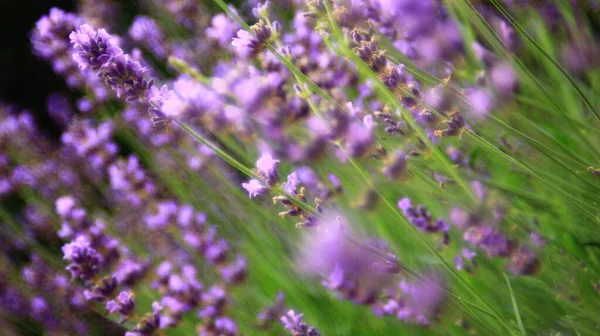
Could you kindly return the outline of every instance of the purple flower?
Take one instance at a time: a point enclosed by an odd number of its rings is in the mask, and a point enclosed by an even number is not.
[[[112,295],[117,288],[118,284],[116,277],[112,276],[110,277],[106,277],[101,280],[100,283],[95,286],[92,291],[86,290],[82,293],[87,300],[92,300],[103,301],[107,299],[108,297]]]
[[[143,16],[136,16],[128,32],[133,40],[146,46],[157,56],[161,57],[165,57],[167,53],[165,46],[164,36],[163,32],[155,20],[149,17]]]
[[[259,324],[262,328],[267,328],[278,318],[284,314],[284,295],[282,292],[278,292],[275,302],[271,305],[267,307],[258,314],[258,318]]]
[[[161,117],[165,117],[169,119],[173,119],[190,118],[203,116],[209,111],[219,110],[224,104],[223,98],[218,93],[186,75],[181,75],[173,84],[173,91],[163,88],[160,93],[156,92],[152,92],[152,96],[156,102],[161,105],[159,113]]]
[[[429,325],[432,318],[439,314],[445,302],[445,283],[438,276],[431,276],[412,283],[402,280],[397,287],[390,290],[390,294],[388,299],[379,303],[375,308],[375,312],[381,315],[395,315],[399,320],[412,322],[423,325]]]
[[[251,56],[255,54],[261,50],[271,37],[271,29],[261,21],[251,27],[255,35],[254,35],[247,31],[242,29],[238,30],[237,37],[234,37],[232,41],[232,45],[240,56],[245,57]]]
[[[140,63],[130,58],[130,55],[119,55],[107,63],[101,74],[106,84],[112,88],[116,92],[118,97],[125,97],[128,102],[140,101],[145,98],[147,93],[153,85],[153,79],[149,79],[145,77],[146,68],[142,67]]]
[[[276,164],[281,161],[273,158],[271,154],[267,153],[261,156],[256,162],[256,166],[259,172],[268,175],[270,175],[276,172]]]
[[[96,71],[107,64],[112,58],[121,55],[123,52],[119,46],[117,40],[109,34],[103,28],[97,31],[88,24],[80,25],[78,30],[71,33],[69,37],[75,51],[73,55],[74,60],[78,63],[81,69],[89,67]]]
[[[238,54],[242,56],[248,56],[253,52],[253,48],[256,44],[256,40],[255,40],[253,35],[244,29],[240,29],[237,33],[237,37],[234,37],[232,41],[232,45],[235,49]]]
[[[78,236],[74,241],[63,246],[62,249],[64,255],[64,259],[71,262],[66,269],[70,271],[73,279],[79,278],[85,281],[92,279],[99,272],[103,257],[95,251],[90,245],[90,241],[84,236]]]
[[[463,248],[461,251],[461,253],[466,260],[472,261],[475,256],[476,256],[476,252],[474,251],[472,251],[467,248]]]
[[[111,300],[106,303],[106,308],[109,313],[117,312],[122,315],[122,319],[125,319],[134,312],[135,306],[134,296],[133,292],[129,291],[121,291],[118,295],[116,300]]]
[[[206,30],[206,35],[210,38],[217,40],[221,46],[226,46],[231,40],[236,32],[239,28],[239,25],[234,20],[230,19],[227,15],[220,13],[213,16],[211,20],[211,24]]]
[[[215,321],[215,329],[216,327],[218,333],[220,334],[227,335],[236,335],[238,330],[237,326],[233,320],[227,317],[218,317]]]
[[[150,266],[149,262],[139,262],[131,258],[129,258],[121,261],[116,267],[114,271],[114,275],[116,278],[119,284],[129,285],[130,286],[134,284],[144,277]]]
[[[284,191],[290,194],[295,195],[298,187],[300,185],[300,181],[296,172],[293,172],[288,175],[287,180],[284,184],[283,182],[283,187]]]
[[[57,8],[52,8],[48,15],[43,16],[36,22],[36,26],[31,37],[34,52],[38,55],[46,59],[50,59],[63,56],[69,48],[68,34],[75,29],[81,24],[81,19],[74,14],[66,13],[62,10]]]
[[[423,206],[419,206],[414,208],[408,198],[403,198],[398,202],[398,206],[409,221],[416,226],[419,230],[429,232],[443,232],[446,238],[446,234],[449,229],[449,227],[443,219],[438,219],[435,223],[430,213]]]
[[[265,153],[257,160],[256,165],[259,174],[266,179],[268,185],[273,185],[279,181],[279,175],[276,168],[277,163],[281,161],[274,159],[270,153]]]
[[[242,256],[238,256],[235,262],[231,262],[226,265],[221,267],[219,271],[221,276],[226,283],[234,284],[242,282],[246,278],[247,266],[246,260]]]
[[[480,119],[484,117],[490,113],[494,107],[492,94],[488,90],[481,88],[477,89],[471,89],[466,92],[466,96],[470,104],[470,109],[474,117]]]
[[[514,93],[518,86],[518,80],[517,75],[515,71],[511,65],[506,63],[499,63],[490,68],[490,77],[491,83],[495,90],[499,93],[504,96]]]
[[[280,320],[284,326],[285,329],[289,331],[292,335],[297,336],[317,336],[321,334],[314,328],[310,327],[305,323],[302,322],[303,314],[296,314],[293,310],[289,310],[286,314],[280,318]]]
[[[76,205],[75,200],[70,196],[64,196],[58,198],[55,203],[56,211],[56,213],[62,217],[66,217]]]
[[[513,247],[514,243],[501,233],[493,226],[488,225],[484,226],[477,226],[469,228],[464,234],[464,239],[475,246],[484,249],[490,257],[499,256],[508,256]]]
[[[363,122],[367,128],[372,129],[376,127],[377,126],[377,122],[375,122],[372,115],[370,113],[363,118]]]
[[[341,297],[359,304],[369,305],[374,303],[380,289],[387,285],[392,279],[394,271],[388,264],[382,262],[369,254],[365,254],[363,249],[348,241],[343,226],[343,219],[327,212],[325,218],[321,220],[318,230],[308,230],[303,242],[304,247],[298,263],[307,274],[324,276],[327,280],[322,283]],[[364,243],[370,247],[380,249],[385,248],[380,240]]]
[[[356,122],[351,123],[348,129],[344,138],[345,142],[345,148],[349,156],[354,157],[360,157],[369,150],[374,141],[373,136],[373,131],[367,127],[361,122],[356,121]]]
[[[243,188],[247,190],[250,198],[256,197],[266,191],[267,188],[259,181],[255,179],[251,179],[248,183],[242,183]]]
[[[465,267],[465,262],[463,258],[459,255],[458,255],[454,257],[454,261],[456,265],[456,269],[459,270],[459,271],[464,269]]]

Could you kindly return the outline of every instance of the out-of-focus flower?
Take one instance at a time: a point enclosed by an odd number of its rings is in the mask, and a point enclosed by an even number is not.
[[[250,198],[253,198],[263,193],[267,188],[259,181],[255,179],[253,179],[246,183],[242,183],[243,188],[247,190]]]
[[[313,327],[311,327],[302,321],[303,314],[297,314],[292,310],[290,310],[280,319],[285,329],[289,331],[292,335],[297,336],[318,336],[321,334]]]

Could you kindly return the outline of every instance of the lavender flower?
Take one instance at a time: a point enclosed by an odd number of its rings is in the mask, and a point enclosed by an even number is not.
[[[96,30],[86,24],[81,26],[78,30],[70,34],[71,42],[75,51],[73,56],[83,70],[88,67],[99,72],[99,76],[104,80],[105,84],[112,88],[116,92],[118,97],[125,96],[126,100],[131,102],[144,100],[153,83],[153,79],[147,79],[145,76],[146,70],[138,61],[134,60],[128,55],[123,53],[115,38],[108,34],[105,29]]]
[[[155,195],[156,188],[150,179],[147,178],[146,173],[140,166],[138,159],[134,156],[130,156],[128,161],[120,160],[108,167],[108,173],[112,189],[115,190],[118,197],[125,200],[133,207],[139,207]]]
[[[106,310],[110,313],[118,312],[122,316],[122,320],[125,320],[130,315],[134,312],[135,307],[134,294],[130,291],[121,291],[118,295],[116,300],[111,300],[106,303]]]
[[[94,286],[92,290],[85,290],[83,294],[87,300],[105,301],[116,291],[118,284],[116,277],[112,276],[110,277],[106,277],[101,280],[98,284]]]
[[[90,241],[84,236],[78,236],[74,241],[63,246],[62,249],[64,255],[64,259],[71,262],[66,269],[71,272],[71,275],[73,279],[79,278],[85,281],[91,280],[100,270],[103,257],[90,246]]]
[[[217,40],[221,46],[226,46],[232,39],[234,35],[239,28],[239,24],[224,14],[220,13],[213,16],[211,20],[211,24],[206,30],[206,35],[210,38]]]
[[[100,70],[104,66],[114,57],[124,54],[119,46],[117,40],[106,32],[104,29],[96,30],[87,24],[80,26],[78,30],[71,33],[69,37],[75,51],[73,55],[74,60],[78,63],[81,69],[89,67],[96,71]]]
[[[398,206],[402,211],[409,221],[415,225],[419,230],[429,232],[442,232],[446,234],[449,229],[448,225],[443,219],[439,219],[434,222],[432,217],[430,213],[421,205],[415,208],[412,205],[410,199],[404,198],[398,202]]]
[[[289,331],[292,335],[297,336],[318,336],[321,334],[313,327],[311,327],[302,321],[303,314],[296,314],[292,309],[283,316],[280,319],[285,329]]]
[[[253,56],[254,55],[264,48],[265,44],[268,43],[271,37],[271,30],[262,20],[251,27],[255,35],[245,30],[241,29],[237,32],[237,37],[234,37],[232,41],[232,45],[240,56],[245,57]]]
[[[159,314],[163,308],[161,304],[157,302],[153,302],[152,305],[153,312],[147,314],[141,319],[133,330],[126,333],[125,336],[149,336],[153,334],[157,330],[161,327],[161,318]]]
[[[265,153],[257,160],[256,165],[259,174],[264,177],[269,185],[273,185],[279,181],[279,175],[276,168],[277,163],[281,161],[273,158],[271,154]]]
[[[125,97],[127,101],[131,102],[143,100],[153,84],[153,79],[147,79],[145,75],[147,69],[142,67],[140,63],[132,59],[127,55],[121,55],[114,58],[111,62],[107,63],[102,75],[106,84],[112,88],[116,92],[118,97]]]
[[[430,276],[410,284],[403,279],[396,288],[391,289],[388,297],[377,305],[374,310],[376,314],[396,316],[400,320],[425,325],[429,325],[432,319],[436,317],[440,312],[445,302],[445,282],[436,276]]]
[[[136,16],[128,32],[130,37],[135,41],[144,45],[152,51],[157,57],[165,57],[167,54],[167,50],[165,46],[165,40],[164,33],[155,20],[149,17],[143,16]]]
[[[341,298],[353,301],[358,304],[372,305],[375,301],[380,290],[390,282],[395,271],[389,264],[382,262],[347,240],[342,217],[331,217],[330,213],[320,224],[318,230],[308,232],[304,242],[304,248],[299,260],[299,264],[303,270],[309,274],[325,276],[326,280],[322,282],[324,286],[336,292]],[[381,243],[366,243],[372,248],[378,248]]]
[[[275,302],[271,305],[267,307],[259,313],[257,317],[259,326],[266,329],[271,327],[272,323],[278,318],[284,314],[285,307],[283,302],[284,300],[284,295],[282,292],[278,292]]]
[[[261,182],[255,179],[253,179],[246,183],[242,183],[243,188],[247,190],[250,198],[256,197],[257,196],[265,192],[267,189]]]

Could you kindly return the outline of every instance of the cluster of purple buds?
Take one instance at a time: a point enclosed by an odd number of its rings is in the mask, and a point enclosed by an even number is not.
[[[3,281],[8,277],[0,278],[0,307],[3,311],[30,317],[38,322],[51,334],[88,334],[88,324],[80,318],[80,314],[88,309],[86,302],[76,285],[72,283],[60,272],[58,273],[36,254],[31,254],[29,263],[21,269],[21,280],[18,286],[9,285]],[[17,271],[14,264],[9,265],[1,264],[7,274]]]
[[[439,218],[436,222],[424,206],[420,205],[415,208],[412,205],[410,199],[404,198],[398,202],[398,206],[402,211],[406,218],[421,231],[433,233],[442,233],[443,237],[442,241],[445,245],[449,244],[449,236],[448,232],[450,228],[444,219]]]
[[[162,58],[166,57],[168,50],[168,46],[165,46],[165,40],[164,33],[156,21],[150,17],[144,16],[136,16],[128,31],[129,35],[134,41],[139,43],[151,50],[154,55]]]
[[[469,270],[471,269],[470,265],[475,265],[474,257],[476,256],[476,252],[472,251],[467,248],[462,248],[461,253],[462,254],[455,256],[454,261],[456,265],[456,269],[458,270],[462,270],[464,269]]]
[[[287,209],[279,213],[279,216],[284,217],[286,216],[297,217],[302,221],[296,224],[296,227],[315,227],[319,226],[319,221],[318,216],[323,210],[321,206],[324,201],[322,200],[328,198],[338,191],[341,191],[341,187],[334,176],[332,184],[334,185],[333,190],[327,187],[319,181],[313,170],[308,167],[300,167],[288,175],[286,182],[282,183],[282,188],[286,195],[281,195],[273,197],[273,202],[276,203],[278,202]],[[293,198],[300,200],[304,203],[308,202],[307,192],[309,191],[315,195],[314,201],[316,213],[312,213],[307,211],[297,204]]]
[[[100,271],[103,258],[96,250],[91,247],[88,239],[84,236],[78,236],[74,241],[63,246],[64,259],[69,261],[71,263],[67,266],[67,270],[70,271],[73,279],[80,279],[84,281],[88,281],[94,278]]]
[[[502,233],[497,226],[493,224],[493,219],[486,220],[483,214],[471,214],[459,208],[454,208],[451,212],[450,217],[455,226],[464,231],[463,239],[474,247],[479,248],[485,251],[488,257],[497,257],[510,259],[507,265],[507,270],[516,275],[525,275],[534,273],[537,269],[539,261],[533,250],[529,246],[519,244]],[[467,262],[474,266],[473,259],[476,253],[464,247],[461,254],[455,257],[455,261],[457,269],[465,269],[470,270]],[[489,198],[487,191],[481,182],[475,180],[472,184],[475,195],[480,202],[484,202]],[[543,246],[545,243],[537,232],[532,232],[530,236],[532,244],[539,247]],[[496,209],[493,215],[495,220],[500,220],[504,217],[501,209]]]
[[[230,249],[226,241],[218,236],[216,227],[207,225],[205,214],[195,212],[190,206],[180,206],[175,222],[179,225],[184,240],[187,245],[200,253],[205,257],[208,262],[217,267],[219,274],[224,282],[230,284],[239,284],[245,279],[246,273],[246,263],[244,258],[240,256],[234,259],[230,255]]]
[[[119,47],[117,40],[103,29],[96,30],[89,25],[84,24],[76,31],[72,32],[69,36],[75,52],[72,56],[82,69],[90,68],[98,73],[105,83],[115,91],[118,97],[125,97],[127,101],[133,102],[142,100],[146,98],[146,94],[153,84],[153,80],[145,77],[146,70],[139,62],[134,60]]]
[[[387,59],[384,50],[380,50],[374,38],[367,40],[365,34],[362,34],[354,30],[351,34],[354,43],[358,45],[353,51],[376,73],[381,73],[386,70],[387,64]]]
[[[106,168],[114,161],[118,150],[117,145],[112,141],[112,137],[114,128],[112,122],[104,122],[95,127],[89,120],[84,120],[73,123],[66,132],[63,133],[61,139],[63,145],[62,149],[66,157],[72,157],[74,161],[79,162],[84,165],[86,170],[89,170],[88,174],[93,178],[97,178],[104,176]]]
[[[277,170],[276,166],[280,161],[273,158],[273,156],[269,153],[265,153],[257,160],[256,165],[258,173],[266,181],[267,185],[271,186],[279,182],[279,174]]]
[[[284,314],[286,309],[284,303],[284,294],[281,292],[279,292],[276,297],[275,302],[264,309],[258,314],[257,318],[258,326],[264,329],[270,329],[273,323],[280,318]]]
[[[324,286],[335,292],[338,297],[363,305],[371,305],[376,302],[381,290],[391,282],[393,277],[399,270],[397,264],[388,261],[384,262],[349,240],[342,221],[341,216],[322,220],[317,230],[308,231],[304,243],[304,249],[299,260],[302,269],[309,274],[323,276],[327,279],[322,282]],[[388,259],[397,259],[394,255],[386,251],[386,244],[382,241],[364,242],[371,249],[379,250]]]
[[[106,301],[115,294],[118,284],[117,278],[113,276],[108,276],[99,280],[96,285],[93,286],[91,290],[85,290],[83,293],[87,300],[101,301],[102,302]]]
[[[174,16],[178,23],[191,30],[195,30],[199,28],[201,18],[203,18],[201,14],[204,9],[201,4],[196,1],[192,0],[171,0],[169,1],[156,1],[156,4],[164,9],[169,13]]]
[[[255,55],[264,49],[264,48],[270,41],[272,33],[270,27],[261,20],[251,27],[253,34],[245,30],[241,29],[237,32],[237,37],[233,37],[232,45],[240,56],[245,57],[250,57]]]
[[[293,336],[319,336],[321,335],[319,331],[313,327],[311,327],[307,324],[302,321],[303,314],[296,314],[293,310],[289,310],[285,315],[280,318],[281,322],[286,330]]]
[[[377,315],[381,315],[394,316],[400,320],[425,325],[429,325],[432,319],[436,317],[441,311],[445,302],[446,292],[445,284],[439,277],[431,276],[431,277],[420,279],[412,283],[403,280],[394,288],[387,289],[387,293],[381,301],[373,309]]]
[[[200,334],[209,336],[218,335],[234,336],[238,334],[238,328],[234,321],[224,315],[224,311],[228,303],[227,291],[222,287],[218,286],[213,286],[202,295],[203,308],[197,315],[205,320],[204,324],[200,327]]]
[[[108,173],[111,187],[115,192],[116,196],[118,197],[117,201],[125,201],[134,208],[142,207],[147,202],[156,196],[157,189],[150,179],[147,178],[146,173],[142,168],[137,157],[132,155],[126,160],[120,159],[108,167]]]
[[[184,265],[180,273],[174,272],[172,264],[165,260],[157,269],[156,273],[157,277],[157,281],[154,285],[162,295],[161,304],[166,307],[165,324],[169,326],[175,325],[184,315],[200,305],[200,301],[202,285],[196,278],[196,269],[190,265]]]
[[[125,320],[134,312],[135,308],[135,303],[134,296],[133,292],[129,291],[122,291],[117,296],[116,300],[111,300],[106,303],[106,309],[109,313],[113,313],[118,312],[121,316],[121,321]]]
[[[146,276],[150,264],[146,262],[138,262],[132,254],[115,239],[104,233],[105,224],[99,220],[91,220],[87,215],[86,211],[79,207],[73,197],[65,196],[56,200],[56,210],[64,222],[61,231],[63,237],[75,237],[72,241],[63,246],[64,259],[70,262],[67,268],[71,273],[73,279],[78,278],[83,280],[86,288],[83,292],[83,297],[88,301],[97,301],[105,303],[106,310],[110,313],[118,313],[122,322],[133,317],[135,310],[134,294],[130,289],[123,289],[116,297],[115,295],[119,287],[132,288],[142,279]],[[159,327],[158,309],[152,314],[148,314],[139,322],[132,335],[149,335]],[[105,273],[105,277],[100,277],[101,273]]]
[[[163,317],[159,314],[163,308],[158,302],[153,302],[152,307],[153,311],[145,314],[143,318],[139,321],[134,329],[125,333],[125,336],[150,336],[156,331],[161,328],[161,322]]]
[[[102,101],[106,99],[108,95],[101,82],[97,76],[91,71],[79,71],[77,64],[72,57],[71,48],[69,42],[69,34],[78,27],[84,23],[84,20],[75,14],[65,12],[57,8],[52,8],[49,14],[40,18],[31,34],[32,47],[35,54],[51,63],[55,72],[65,77],[68,85],[72,87],[83,85],[91,90],[94,94],[96,100]]]
[[[78,206],[77,202],[70,196],[64,196],[56,199],[56,212],[60,216],[63,223],[57,235],[63,239],[71,238],[72,242],[63,246],[63,252],[66,259],[73,259],[73,257],[79,257],[80,252],[83,253],[81,257],[94,256],[92,260],[100,264],[102,268],[109,265],[121,256],[119,241],[104,233],[106,225],[100,220],[93,220],[89,218],[86,210]]]

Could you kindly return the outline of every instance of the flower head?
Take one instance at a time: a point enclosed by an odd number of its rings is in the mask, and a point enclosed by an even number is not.
[[[257,196],[263,193],[267,188],[259,181],[255,179],[251,179],[248,183],[242,183],[243,188],[247,190],[250,198],[256,197]]]
[[[78,63],[81,69],[89,67],[94,70],[98,70],[105,65],[114,57],[121,55],[123,52],[119,46],[117,40],[109,34],[104,29],[96,30],[88,24],[83,24],[75,31],[70,34],[69,37],[75,51],[73,55],[74,60]]]

